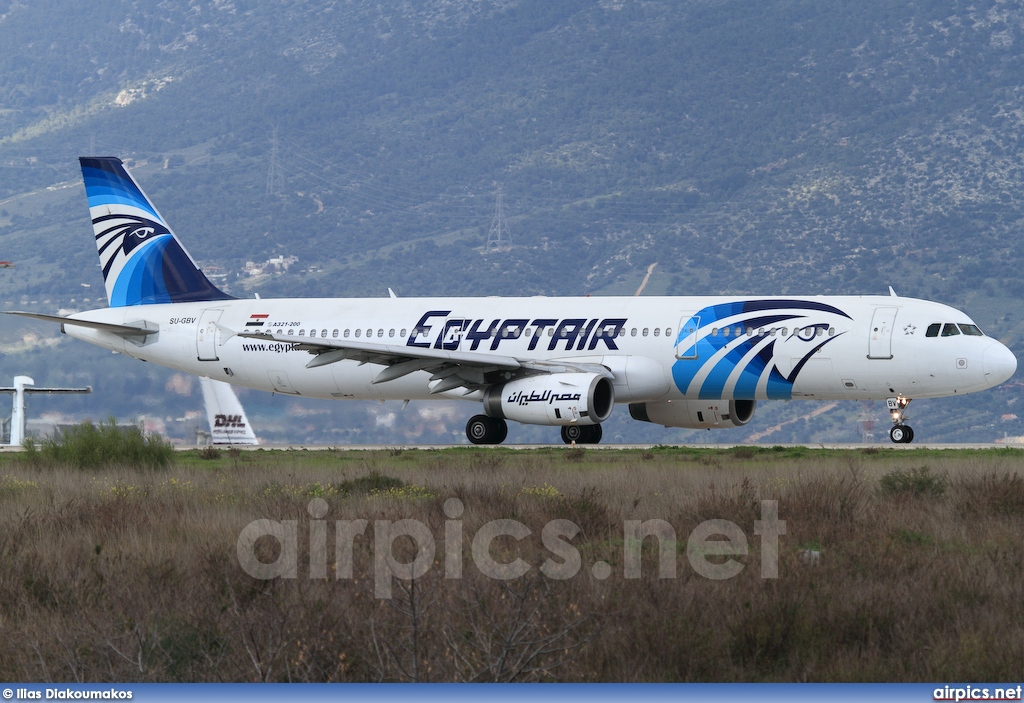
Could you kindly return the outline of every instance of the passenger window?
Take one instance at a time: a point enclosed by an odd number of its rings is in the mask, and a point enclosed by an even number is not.
[[[637,336],[637,330],[636,328],[632,328],[631,331],[631,336],[633,336],[633,337]]]
[[[647,337],[649,332],[649,329],[647,328],[643,328],[642,332],[642,336],[645,337]]]
[[[384,335],[384,331],[383,329],[379,329],[377,334],[378,338],[382,338]]]
[[[670,337],[672,333],[672,329],[670,328],[666,328],[665,332],[665,336],[668,337]]]
[[[660,328],[655,328],[653,331],[653,335],[656,337],[660,336]]]
[[[933,323],[928,326],[926,333],[926,337],[938,337],[941,326],[941,323]]]
[[[288,331],[288,335],[290,336],[294,334],[294,329],[289,329]]]
[[[950,323],[945,323],[942,330],[941,336],[943,337],[956,336],[960,334],[960,331],[956,324]]]
[[[298,336],[304,336],[305,331],[304,329],[300,329],[298,333]]]
[[[971,336],[984,336],[983,332],[982,332],[978,326],[971,324],[962,324],[962,322],[959,326],[963,334]]]
[[[334,329],[332,333],[332,337],[334,338],[338,338],[339,334],[339,330],[338,329]]]
[[[392,337],[392,339],[395,335],[395,331],[393,328],[389,330],[389,337]]]
[[[366,332],[366,337],[368,338],[372,338],[373,334],[373,330],[372,329],[368,329]]]
[[[834,336],[835,335],[835,331],[834,327],[829,327],[828,331],[828,335],[830,336]]]
[[[361,336],[361,329],[356,329],[355,332],[355,337],[358,338]]]
[[[406,329],[402,328],[404,329],[401,329],[400,334],[401,337],[405,337],[406,335]]]
[[[343,334],[344,338],[348,338],[350,335],[350,331],[349,329],[345,329]]]
[[[714,336],[718,336],[718,329],[717,327],[713,327],[711,332],[711,336],[716,337]]]

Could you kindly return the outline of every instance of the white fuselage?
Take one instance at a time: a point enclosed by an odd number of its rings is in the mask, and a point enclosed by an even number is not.
[[[431,373],[419,370],[385,382],[372,383],[384,366],[347,359],[307,369],[312,356],[286,342],[240,337],[239,333],[271,333],[301,342],[308,339],[363,342],[412,349],[440,349],[543,361],[569,360],[605,366],[614,376],[615,403],[701,398],[742,399],[794,398],[847,399],[943,397],[983,390],[1008,379],[1017,361],[1005,346],[988,336],[967,333],[926,335],[934,325],[974,325],[966,314],[942,304],[910,298],[873,296],[751,297],[676,297],[261,299],[125,306],[78,313],[71,318],[157,329],[158,333],[134,340],[92,328],[64,325],[68,335],[127,355],[186,372],[262,390],[320,398],[391,399],[433,399]],[[481,392],[456,389],[439,394],[445,397],[479,400]]]

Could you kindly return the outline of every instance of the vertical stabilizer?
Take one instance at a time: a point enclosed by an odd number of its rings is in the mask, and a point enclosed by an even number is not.
[[[258,441],[241,405],[230,384],[200,376],[200,383],[203,393],[213,445],[257,445]]]
[[[79,157],[109,304],[113,307],[145,304],[223,300],[231,297],[216,288],[204,275],[117,157]]]

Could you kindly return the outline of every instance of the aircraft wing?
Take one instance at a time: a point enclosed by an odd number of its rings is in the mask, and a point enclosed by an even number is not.
[[[596,373],[613,379],[613,374],[603,365],[560,361],[544,361],[469,351],[456,351],[335,339],[304,338],[268,333],[243,332],[236,335],[245,338],[272,341],[291,345],[294,349],[306,351],[316,356],[305,366],[313,368],[345,360],[350,360],[387,366],[372,380],[374,384],[394,380],[416,371],[429,371],[437,384],[431,387],[431,393],[438,393],[464,387],[469,393],[497,382],[530,375],[572,372]]]

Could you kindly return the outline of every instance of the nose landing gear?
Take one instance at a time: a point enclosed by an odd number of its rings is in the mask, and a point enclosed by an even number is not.
[[[886,403],[891,415],[893,426],[889,431],[889,435],[892,442],[897,443],[912,443],[914,436],[914,431],[910,426],[905,424],[906,416],[905,410],[911,401],[911,399],[900,396],[899,397],[887,399]]]

